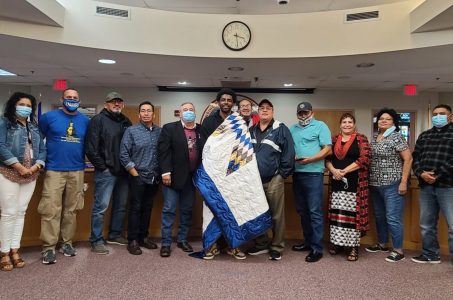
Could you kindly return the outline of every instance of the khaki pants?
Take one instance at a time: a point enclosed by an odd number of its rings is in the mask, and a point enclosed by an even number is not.
[[[256,247],[260,249],[270,248],[271,250],[275,250],[279,252],[283,252],[284,247],[285,219],[284,208],[284,178],[280,175],[274,176],[270,182],[263,184],[263,188],[269,205],[272,217],[272,221],[273,225],[272,230],[273,237],[271,242],[266,234],[260,236],[255,239]]]
[[[43,242],[43,252],[50,249],[54,250],[61,234],[62,242],[72,244],[72,239],[76,230],[76,211],[82,209],[84,205],[84,194],[83,190],[84,180],[84,170],[80,171],[47,171],[45,176],[41,201],[38,206],[38,211],[41,215],[41,233],[40,237]]]

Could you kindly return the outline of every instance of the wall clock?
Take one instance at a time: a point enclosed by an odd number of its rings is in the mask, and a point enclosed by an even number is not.
[[[222,33],[222,38],[223,42],[228,49],[235,51],[239,51],[244,49],[250,44],[251,38],[251,31],[249,27],[244,23],[240,21],[232,21],[225,26]]]

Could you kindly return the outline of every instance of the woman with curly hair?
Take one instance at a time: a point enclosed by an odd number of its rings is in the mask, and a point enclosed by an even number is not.
[[[10,97],[5,106],[4,116],[0,118],[0,208],[1,212],[0,225],[1,260],[0,265],[1,271],[10,271],[14,268],[22,268],[25,264],[18,253],[23,230],[25,213],[29,202],[33,194],[39,172],[45,166],[46,149],[35,121],[36,100],[32,95],[16,92]]]

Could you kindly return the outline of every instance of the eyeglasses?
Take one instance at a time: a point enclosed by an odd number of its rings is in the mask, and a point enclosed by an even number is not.
[[[263,106],[259,107],[260,112],[261,111],[268,110],[272,110],[273,108],[269,106]]]
[[[241,105],[238,107],[243,108],[251,108],[251,105],[249,104],[245,104],[247,105]]]

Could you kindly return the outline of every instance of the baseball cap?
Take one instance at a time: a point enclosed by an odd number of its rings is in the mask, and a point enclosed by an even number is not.
[[[268,104],[269,106],[273,108],[273,104],[269,101],[271,100],[266,99],[262,99],[264,100],[261,100],[258,106],[260,107],[264,104]]]
[[[312,111],[312,105],[308,102],[302,102],[298,104],[297,109],[297,113],[298,113],[302,111]]]
[[[115,92],[110,92],[108,95],[107,93],[106,102],[109,102],[115,99],[120,99],[118,100],[124,101],[122,97],[119,93]]]

